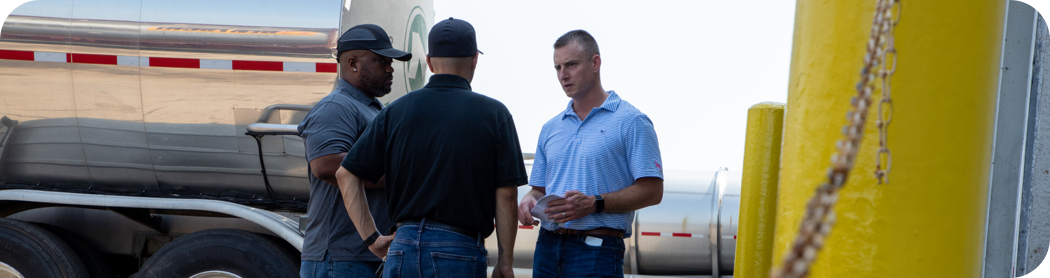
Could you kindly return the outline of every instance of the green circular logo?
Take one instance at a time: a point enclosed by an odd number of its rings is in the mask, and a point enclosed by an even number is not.
[[[426,84],[425,75],[426,71],[429,70],[426,64],[427,43],[428,31],[425,15],[420,7],[416,6],[410,13],[406,30],[405,51],[409,52],[413,54],[411,60],[403,63],[405,68],[403,72],[405,76],[406,87],[409,92],[421,89]]]

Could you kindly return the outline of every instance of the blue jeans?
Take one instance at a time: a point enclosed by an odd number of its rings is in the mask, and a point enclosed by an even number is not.
[[[623,257],[625,249],[624,240],[617,237],[607,236],[562,235],[540,228],[540,234],[537,240],[534,256],[533,277],[623,277]],[[600,246],[592,246],[586,243],[588,237],[597,238],[601,241]],[[597,244],[596,239],[591,239],[592,244]]]
[[[331,261],[327,253],[326,254],[323,262],[302,260],[301,264],[300,275],[301,278],[325,278],[348,277],[375,277],[375,273],[379,268],[381,262],[335,262]]]
[[[484,246],[484,239],[475,239],[465,235],[450,231],[426,226],[424,219],[422,228],[417,225],[405,225],[398,228],[395,238],[391,244],[384,267],[383,278],[412,277],[477,277],[484,278],[487,274],[487,252]]]

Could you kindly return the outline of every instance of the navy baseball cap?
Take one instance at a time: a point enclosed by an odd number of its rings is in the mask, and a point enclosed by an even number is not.
[[[451,18],[441,21],[434,25],[428,37],[428,44],[430,52],[428,56],[433,57],[471,57],[478,53],[482,53],[477,48],[476,35],[475,31],[471,24],[463,20]]]
[[[411,59],[412,55],[411,53],[392,48],[392,44],[386,32],[380,26],[373,24],[361,24],[348,29],[338,40],[336,59],[343,52],[349,50],[370,50],[379,55],[402,61],[407,61]]]

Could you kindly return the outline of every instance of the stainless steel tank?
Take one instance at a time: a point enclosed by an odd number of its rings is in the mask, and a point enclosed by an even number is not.
[[[211,1],[118,0],[38,0],[20,6],[5,21],[0,32],[0,114],[8,119],[0,130],[0,184],[7,188],[40,188],[66,191],[174,197],[216,198],[245,203],[270,202],[260,174],[259,150],[253,138],[244,135],[246,125],[255,122],[263,108],[276,104],[312,105],[330,92],[336,79],[335,43],[340,31],[362,22],[375,23],[385,28],[396,46],[424,58],[425,51],[419,38],[425,38],[434,12],[431,1],[352,1],[332,0],[306,1],[247,0]],[[309,193],[302,140],[296,136],[265,136],[261,143],[269,180],[275,192],[295,210],[303,209]],[[380,100],[387,103],[425,81],[425,60],[417,58],[396,70],[394,92]],[[285,110],[272,114],[269,123],[297,124],[305,112]],[[381,16],[395,10],[413,11],[401,17]]]
[[[739,172],[730,172],[724,168],[714,172],[682,172],[668,171],[665,175],[665,194],[661,204],[640,210],[636,215],[636,236],[633,243],[637,250],[636,256],[638,272],[642,274],[672,274],[676,275],[699,274],[710,275],[714,273],[721,275],[732,275],[734,261],[741,192]]]
[[[49,17],[26,16],[14,15],[7,18],[3,31],[5,40],[31,42],[44,42],[60,44],[70,43],[78,45],[90,45],[112,48],[130,48],[160,50],[180,50],[238,54],[251,53],[278,56],[293,56],[326,58],[334,47],[338,36],[336,28],[326,28],[247,26],[126,21],[116,20],[84,19],[75,20],[76,28],[61,25],[71,23],[69,19]]]

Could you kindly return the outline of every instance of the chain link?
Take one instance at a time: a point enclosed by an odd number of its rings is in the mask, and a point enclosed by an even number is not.
[[[782,264],[771,272],[772,278],[798,278],[808,276],[810,268],[824,244],[836,221],[834,206],[854,164],[861,142],[877,79],[882,79],[882,97],[878,106],[879,113],[876,125],[880,132],[880,147],[876,157],[876,178],[881,182],[885,181],[890,168],[891,157],[886,143],[888,126],[892,119],[892,101],[890,97],[890,85],[891,77],[896,69],[896,51],[893,44],[893,30],[899,20],[901,9],[900,0],[877,0],[873,20],[870,38],[867,43],[860,79],[856,87],[857,93],[850,101],[852,109],[847,115],[848,124],[844,126],[842,132],[845,138],[836,142],[837,153],[831,157],[831,164],[826,175],[827,180],[817,188],[814,196],[809,199],[798,233],[792,247],[784,257]],[[886,162],[886,170],[881,169],[883,157]]]
[[[888,126],[892,122],[893,104],[891,97],[891,79],[896,70],[897,64],[897,53],[894,43],[893,30],[900,19],[902,8],[898,1],[894,5],[896,8],[896,19],[888,26],[888,30],[881,35],[885,37],[885,53],[880,57],[882,66],[880,72],[880,77],[882,80],[882,85],[881,92],[882,98],[879,103],[878,110],[879,117],[876,121],[876,126],[879,131],[879,148],[876,154],[876,164],[874,174],[879,184],[888,183],[888,175],[891,169],[892,163],[892,156],[888,147]],[[885,160],[885,169],[881,168]]]

